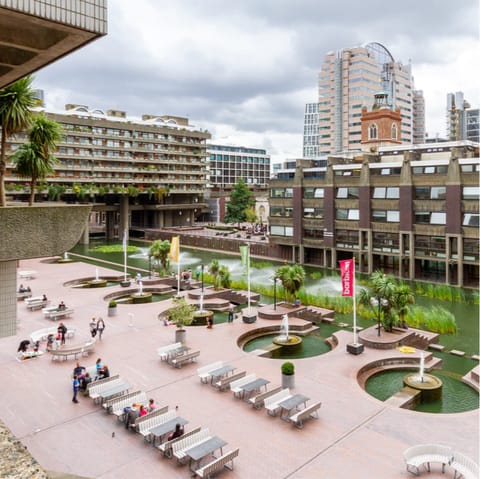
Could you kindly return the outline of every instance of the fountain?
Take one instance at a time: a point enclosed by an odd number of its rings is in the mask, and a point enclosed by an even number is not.
[[[73,261],[71,258],[70,259],[67,252],[65,252],[62,257],[60,257],[57,261],[57,263],[69,263]]]
[[[403,379],[404,386],[409,387],[420,392],[420,402],[431,402],[440,399],[442,395],[442,388],[443,384],[441,380],[435,376],[424,373],[425,365],[425,358],[423,350],[421,353],[419,364],[419,372],[406,375]]]
[[[290,334],[289,331],[289,321],[288,314],[284,314],[282,318],[282,322],[280,328],[280,334],[273,339],[273,343],[283,349],[288,349],[288,351],[293,352],[301,349],[302,345],[302,340],[299,336]]]
[[[204,310],[204,295],[202,290],[200,295],[199,304],[199,309],[194,312],[194,317],[192,325],[203,325],[208,323],[213,320],[214,313],[210,310]]]
[[[138,281],[138,290],[130,295],[131,302],[134,304],[148,303],[152,302],[152,293],[143,291],[143,285],[142,281]]]
[[[99,273],[98,268],[96,268],[95,273],[95,278],[87,281],[86,283],[86,287],[94,288],[107,286],[107,280],[99,277]]]

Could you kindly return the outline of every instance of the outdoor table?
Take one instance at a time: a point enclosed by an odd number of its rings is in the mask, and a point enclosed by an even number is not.
[[[176,417],[164,423],[153,428],[149,431],[152,437],[152,444],[154,447],[157,443],[157,439],[160,439],[158,443],[160,445],[163,441],[162,437],[171,432],[175,430],[177,424],[183,426],[189,422],[181,417]]]
[[[222,448],[228,443],[217,436],[214,436],[199,444],[191,448],[186,450],[185,453],[190,459],[190,469],[193,471],[198,469],[200,465],[201,460],[218,449],[220,449],[220,453],[223,454]]]
[[[281,409],[280,417],[285,420],[288,420],[290,413],[293,409],[298,409],[298,406],[303,403],[306,408],[306,402],[311,399],[301,394],[296,394],[291,397],[284,400],[278,403],[278,405]]]
[[[43,296],[38,296],[34,297],[30,297],[25,299],[24,301],[27,305],[28,304],[32,302],[36,302],[43,301]]]
[[[121,383],[99,393],[99,394],[98,398],[100,403],[102,403],[106,400],[110,398],[112,396],[119,395],[123,393],[128,391],[130,389],[130,385],[127,383]]]
[[[251,393],[259,389],[264,386],[266,391],[266,385],[270,383],[271,382],[267,380],[262,378],[258,378],[240,387],[242,390],[242,396],[244,400],[248,400]]]
[[[222,367],[209,372],[211,380],[212,385],[214,381],[227,375],[231,372],[233,372],[236,368],[232,366],[228,365],[226,365]]]
[[[171,360],[177,357],[182,355],[190,350],[192,348],[185,346],[181,346],[179,347],[174,349],[167,352],[167,354],[166,361],[170,364]]]

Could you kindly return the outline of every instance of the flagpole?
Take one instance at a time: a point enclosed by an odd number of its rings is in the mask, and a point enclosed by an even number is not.
[[[180,256],[179,245],[178,243],[178,247],[177,266],[177,296],[180,296],[180,282],[181,284],[180,277]]]
[[[123,235],[123,241],[124,261],[124,280],[126,283],[127,279],[127,241],[126,230],[124,230]]]
[[[250,310],[251,305],[250,290],[250,244],[247,245],[248,249],[248,253],[247,270],[247,283],[248,301],[248,309]]]
[[[356,290],[355,286],[356,282],[355,275],[355,260],[353,257],[352,261],[353,269],[353,286],[352,284],[353,301],[353,344],[357,346],[357,336],[356,315]]]

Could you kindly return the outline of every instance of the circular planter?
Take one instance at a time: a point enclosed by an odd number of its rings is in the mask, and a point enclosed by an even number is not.
[[[108,317],[111,317],[116,316],[117,312],[117,308],[115,307],[109,307],[108,310],[107,315],[108,313]]]
[[[178,342],[185,343],[186,339],[186,330],[182,329],[176,329],[175,334],[175,342]]]

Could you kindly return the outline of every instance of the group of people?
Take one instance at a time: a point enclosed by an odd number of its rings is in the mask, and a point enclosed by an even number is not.
[[[59,346],[65,345],[66,339],[66,335],[68,330],[62,321],[57,328],[57,334],[50,334],[47,336],[46,351],[51,351],[54,347],[54,343],[56,348],[61,347]]]
[[[98,320],[94,317],[93,317],[89,324],[90,332],[92,338],[96,338],[97,333],[100,340],[102,339],[102,335],[105,328],[105,323],[103,319],[104,318],[99,317]]]
[[[154,399],[149,399],[149,403],[145,406],[144,404],[137,403],[133,403],[132,406],[126,407],[124,409],[124,416],[125,426],[128,430],[133,424],[134,426],[135,421],[138,417],[142,417],[155,410],[157,406]]]
[[[96,373],[93,379],[90,374],[83,365],[82,367],[78,361],[73,371],[73,395],[72,402],[78,403],[78,392],[83,391],[84,395],[88,395],[87,388],[88,384],[93,381],[110,377],[110,374],[108,366],[103,364],[101,358],[98,358],[95,365]]]
[[[31,288],[29,286],[25,287],[24,287],[22,283],[19,287],[19,288],[18,292],[20,293],[31,292]]]

